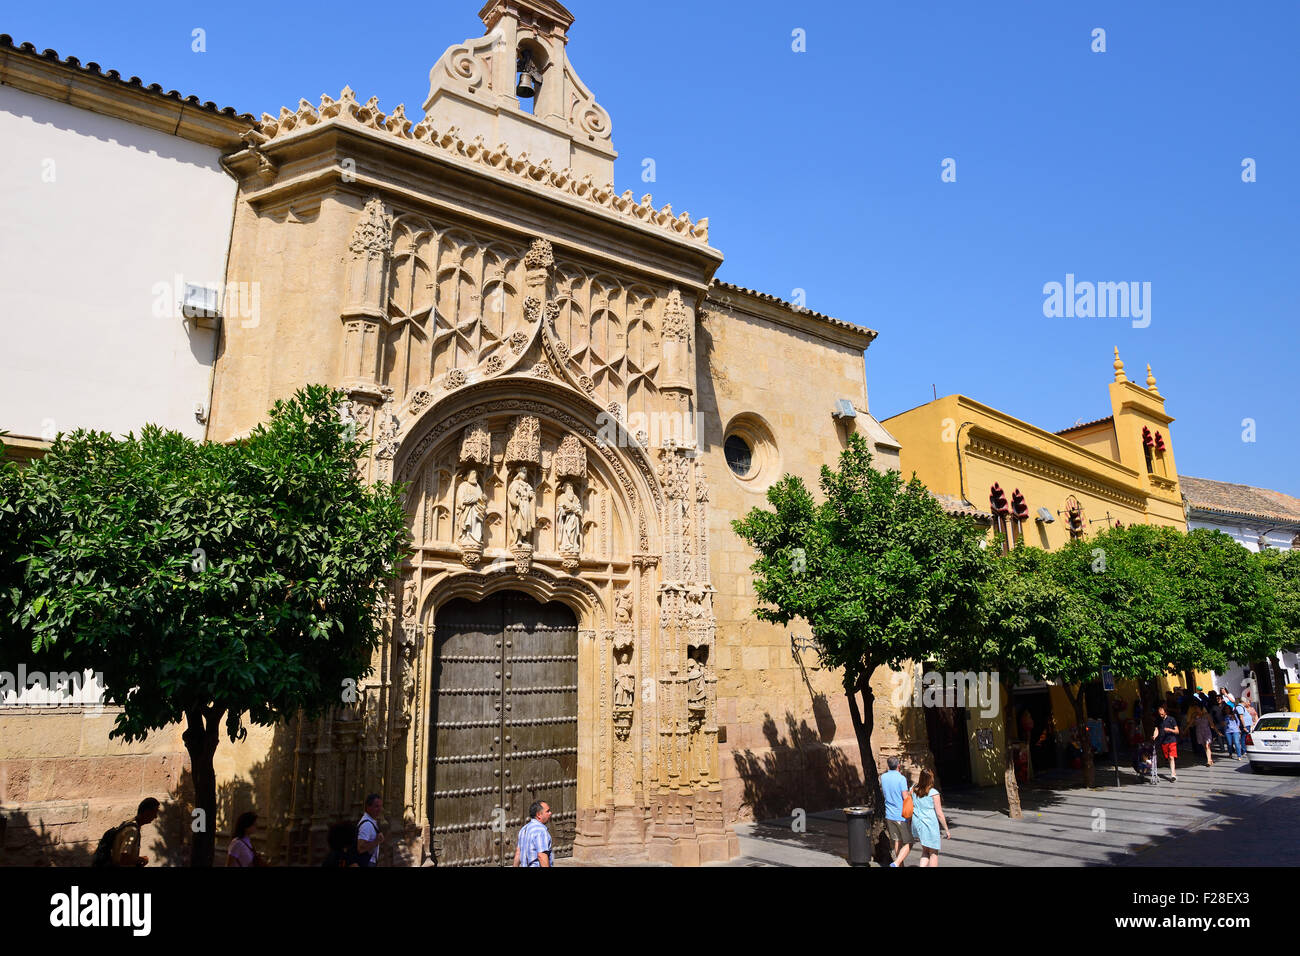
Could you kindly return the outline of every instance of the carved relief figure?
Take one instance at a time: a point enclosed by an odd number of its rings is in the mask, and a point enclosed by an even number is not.
[[[560,551],[576,553],[581,552],[581,530],[582,502],[575,493],[571,482],[565,482],[562,486],[562,492],[556,504],[556,518]]]
[[[627,624],[631,622],[632,608],[632,597],[629,591],[625,589],[617,593],[615,597],[615,616],[617,624]]]
[[[460,535],[460,543],[480,546],[484,545],[484,522],[487,511],[486,497],[479,483],[477,470],[471,469],[466,476],[466,480],[457,491],[456,502],[457,525]]]
[[[531,546],[531,536],[536,524],[535,509],[535,491],[528,481],[526,469],[519,468],[508,489],[508,499],[510,511],[509,525],[513,536],[511,547]]]

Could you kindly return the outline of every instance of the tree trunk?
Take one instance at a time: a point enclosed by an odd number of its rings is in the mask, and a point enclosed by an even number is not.
[[[213,758],[216,750],[223,711],[197,707],[186,710],[187,726],[182,738],[189,756],[197,810],[202,812],[196,817],[191,817],[191,829],[193,833],[191,867],[212,867],[214,861],[216,814],[216,784]]]
[[[1078,683],[1077,688],[1077,693],[1070,694],[1080,730],[1084,783],[1085,787],[1093,788],[1095,784],[1095,770],[1090,736],[1087,726],[1087,707],[1084,683]]]
[[[1004,714],[1004,748],[1005,754],[1004,783],[1010,819],[1019,819],[1023,817],[1018,782],[1016,777],[1015,764],[1011,746],[1012,738],[1011,723],[1011,708],[1008,706],[1008,712]],[[1026,741],[1024,745],[1027,749],[1030,743]]]
[[[1143,702],[1143,711],[1141,731],[1143,742],[1150,741],[1154,727],[1155,705],[1155,682],[1148,680],[1139,680],[1139,693]]]
[[[871,741],[874,724],[874,694],[869,683],[874,667],[862,673],[854,688],[845,690],[853,727],[858,744],[864,776],[864,806],[871,810],[872,822],[871,841],[875,849],[876,862],[886,866],[891,860],[892,850],[884,831],[884,800]],[[858,699],[858,693],[862,693],[862,705],[860,709]]]

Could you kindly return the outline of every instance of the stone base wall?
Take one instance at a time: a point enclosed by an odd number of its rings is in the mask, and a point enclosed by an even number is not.
[[[145,742],[129,744],[108,739],[116,714],[111,708],[96,716],[76,708],[21,708],[0,713],[0,814],[4,819],[0,856],[1,865],[44,866],[87,866],[104,831],[135,815],[140,800],[151,795],[165,804],[156,825],[143,831],[143,853],[154,863],[180,863],[188,850],[189,813],[174,802],[187,779],[188,759],[181,743],[179,726],[150,736]]]

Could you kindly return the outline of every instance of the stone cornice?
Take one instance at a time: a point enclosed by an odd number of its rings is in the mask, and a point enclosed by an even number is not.
[[[957,406],[987,416],[1005,428],[1024,433],[1030,439],[1047,444],[1052,450],[1051,455],[1061,461],[1075,460],[1082,468],[1095,474],[1098,479],[1120,485],[1127,485],[1134,489],[1140,488],[1140,475],[1136,471],[1064,438],[1029,424],[965,396],[956,395]],[[1006,432],[992,429],[976,421],[972,434],[982,430],[995,440],[1007,441]],[[1011,443],[1041,455],[1030,442],[1020,442],[1010,439]]]
[[[124,81],[115,70],[102,72],[98,64],[90,63],[83,67],[76,58],[61,59],[50,49],[39,55],[29,43],[16,48],[7,35],[0,35],[0,84],[80,108],[219,149],[224,152],[239,148],[242,135],[253,129],[255,121],[249,114],[238,114],[231,108],[220,109],[193,96],[183,98],[175,91],[165,92],[156,84],[146,87],[137,76]]]
[[[265,151],[246,149],[228,158],[228,164],[241,178],[242,199],[259,210],[343,190],[363,199],[377,192],[418,212],[452,217],[466,228],[488,226],[518,241],[544,235],[571,253],[624,273],[630,270],[652,281],[678,285],[701,298],[723,256],[711,247],[656,230],[649,230],[585,203],[522,181],[485,175],[484,171],[444,154],[424,150],[414,156],[384,134],[357,125],[332,123],[318,124],[299,136],[270,144]],[[276,173],[269,182],[260,173],[269,163]],[[349,170],[340,165],[344,158],[353,160]]]
[[[258,150],[322,124],[336,123],[359,126],[381,133],[407,149],[439,154],[474,167],[494,177],[508,178],[553,191],[557,194],[627,220],[643,228],[664,231],[692,243],[708,246],[708,218],[693,221],[688,213],[674,214],[670,204],[656,210],[648,193],[637,201],[630,190],[617,195],[612,184],[596,184],[589,175],[577,179],[569,169],[555,170],[549,160],[533,163],[525,150],[513,156],[505,144],[490,146],[480,134],[467,142],[456,127],[440,128],[429,116],[413,126],[400,103],[390,115],[381,111],[375,96],[362,105],[351,89],[345,87],[338,100],[323,95],[319,107],[302,98],[294,111],[282,106],[278,116],[265,115],[245,140]]]
[[[1121,409],[1131,409],[1140,413],[1146,417],[1166,426],[1176,420],[1163,412],[1154,410],[1149,403],[1149,397],[1147,402],[1137,399],[1128,399],[1121,403]],[[1125,383],[1141,391],[1146,395],[1146,391],[1135,386],[1130,383]]]
[[[968,455],[1001,464],[1007,464],[1027,473],[1040,475],[1065,486],[1085,491],[1140,512],[1146,512],[1146,496],[1139,491],[1136,481],[1128,488],[1108,482],[1091,470],[1071,468],[1062,463],[1045,460],[1041,453],[1033,448],[1006,441],[1004,437],[976,425],[971,431],[970,438],[965,450]]]

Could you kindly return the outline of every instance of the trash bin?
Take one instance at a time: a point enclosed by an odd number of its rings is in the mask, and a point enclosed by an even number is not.
[[[1286,688],[1289,710],[1295,712],[1300,712],[1300,684],[1287,684]]]
[[[870,866],[872,851],[870,836],[872,814],[870,809],[865,807],[851,807],[843,809],[847,822],[849,849],[849,862],[851,866]]]

